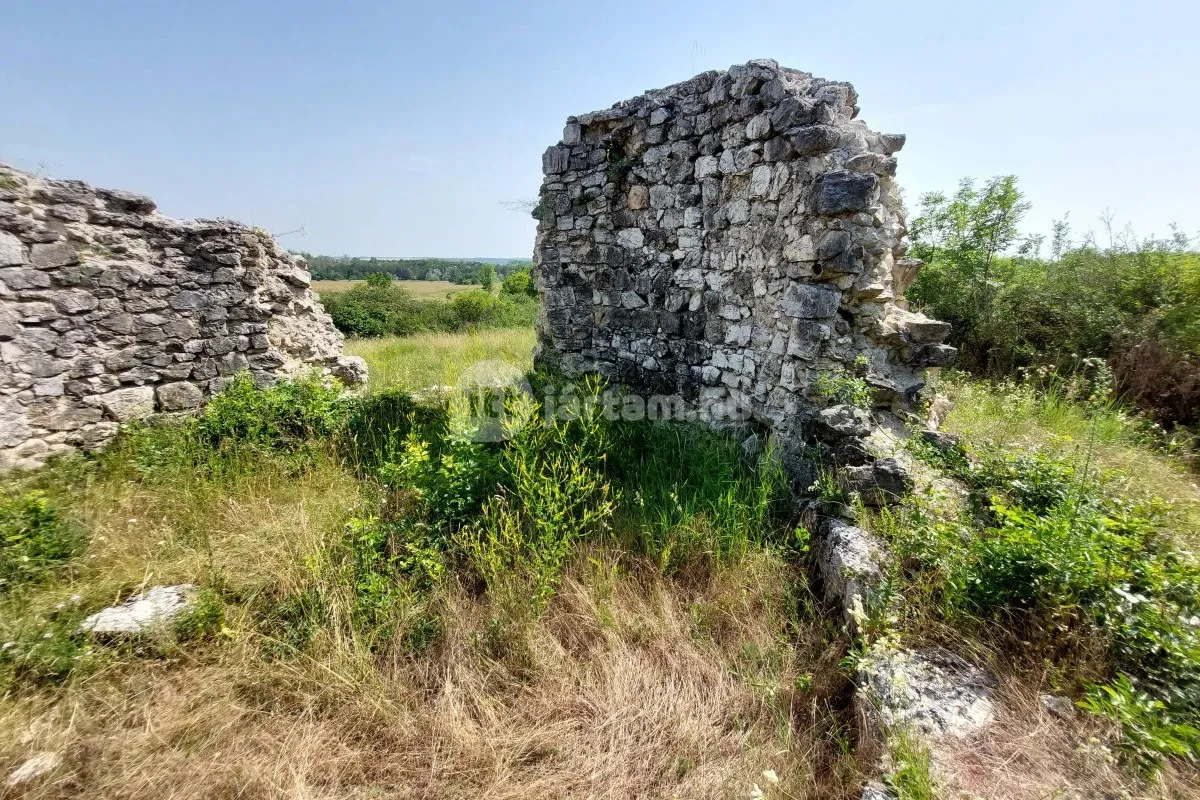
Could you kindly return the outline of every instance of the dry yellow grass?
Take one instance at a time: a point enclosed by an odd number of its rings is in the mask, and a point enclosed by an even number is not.
[[[516,798],[747,797],[769,768],[782,780],[766,797],[852,797],[859,776],[853,760],[834,749],[822,720],[809,712],[826,701],[794,689],[800,669],[831,668],[842,650],[817,647],[826,632],[815,627],[801,649],[784,639],[787,572],[777,560],[763,555],[729,571],[680,583],[650,572],[617,570],[614,554],[594,550],[579,558],[545,617],[510,633],[506,645],[518,658],[493,658],[479,643],[508,609],[451,585],[437,599],[446,630],[439,645],[424,658],[380,662],[356,650],[353,641],[324,641],[310,657],[287,663],[263,660],[250,620],[234,615],[227,640],[158,660],[125,660],[58,693],[0,701],[0,766],[12,767],[28,752],[50,749],[65,755],[65,763],[38,795],[42,797],[171,798],[281,797]],[[253,503],[258,520],[266,506]],[[307,548],[306,536],[290,546]],[[269,533],[289,538],[286,528]]]
[[[1046,676],[1010,668],[1001,672],[996,699],[996,720],[981,733],[966,739],[947,742],[935,764],[935,771],[951,797],[968,797],[980,800],[1025,800],[1101,798],[1143,798],[1147,800],[1200,797],[1200,776],[1195,769],[1179,763],[1169,764],[1156,782],[1141,784],[1118,766],[1111,747],[1118,735],[1113,723],[1078,711],[1073,719],[1066,720],[1053,716],[1039,700],[1039,687],[1049,682]]]
[[[397,280],[394,284],[405,288],[415,299],[444,299],[449,295],[480,288],[477,284],[466,285],[453,283],[448,281],[404,280]],[[314,280],[311,287],[318,295],[332,293],[343,292],[365,283],[365,280]]]

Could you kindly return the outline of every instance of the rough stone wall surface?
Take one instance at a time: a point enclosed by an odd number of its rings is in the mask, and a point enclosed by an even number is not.
[[[870,449],[854,446],[872,431],[849,407],[834,407],[818,382],[821,375],[857,377],[869,384],[875,407],[912,411],[921,393],[925,368],[952,363],[956,351],[942,343],[950,326],[908,310],[902,296],[921,263],[906,257],[905,221],[894,176],[904,136],[872,132],[857,116],[856,93],[849,83],[831,82],[763,60],[690,79],[567,121],[562,141],[544,152],[534,273],[544,302],[539,321],[537,362],[569,374],[596,372],[630,388],[682,400],[690,413],[721,423],[723,415],[760,422],[789,443],[822,439],[843,449],[844,463],[867,463]]]
[[[310,289],[305,263],[282,250],[269,233],[225,220],[178,220],[159,215],[151,199],[124,191],[93,188],[81,182],[40,179],[0,164],[0,469],[36,467],[49,456],[73,448],[93,449],[112,437],[121,423],[158,413],[195,409],[239,371],[248,370],[260,384],[302,368],[317,367],[353,383],[366,377],[362,360],[341,357],[342,338]]]

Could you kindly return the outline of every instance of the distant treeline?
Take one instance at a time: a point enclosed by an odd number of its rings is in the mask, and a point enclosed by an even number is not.
[[[531,266],[529,261],[509,261],[502,263],[486,260],[424,258],[398,259],[315,255],[299,252],[307,261],[313,280],[348,280],[365,279],[369,274],[382,273],[400,280],[442,280],[463,285],[481,283],[484,271],[491,266],[494,270],[493,274],[503,277]]]

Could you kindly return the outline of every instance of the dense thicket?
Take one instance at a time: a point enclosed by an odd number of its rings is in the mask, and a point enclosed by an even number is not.
[[[313,278],[317,280],[345,280],[364,279],[368,274],[383,273],[401,280],[443,280],[459,284],[483,283],[482,279],[490,269],[493,275],[502,277],[530,266],[529,261],[507,261],[500,263],[469,259],[412,258],[397,259],[315,255],[302,252]]]
[[[447,300],[420,300],[413,298],[409,291],[383,273],[371,273],[365,282],[345,292],[323,294],[322,301],[338,329],[348,335],[362,337],[409,334],[424,331],[458,331],[473,328],[515,327],[532,325],[537,313],[537,301],[528,270],[511,273],[505,280],[498,295],[483,289],[462,292]]]
[[[1092,233],[1076,242],[1066,221],[1056,223],[1044,257],[1045,237],[1022,237],[1017,229],[1027,208],[1012,176],[992,179],[980,188],[965,180],[953,196],[937,193],[924,195],[912,226],[913,254],[927,263],[907,295],[915,305],[955,326],[950,341],[961,350],[960,366],[982,377],[1001,377],[1044,366],[1057,374],[1089,365],[1088,359],[1103,359],[1112,370],[1117,398],[1144,408],[1165,424],[1200,425],[1200,258],[1188,238],[1173,228],[1170,239],[1139,239],[1129,232],[1116,233],[1107,219],[1102,244]]]

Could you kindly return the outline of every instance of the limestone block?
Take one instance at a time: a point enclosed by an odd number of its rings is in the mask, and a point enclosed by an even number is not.
[[[178,411],[192,409],[200,405],[204,397],[202,390],[194,384],[183,381],[159,385],[155,391],[159,406],[164,411]]]

